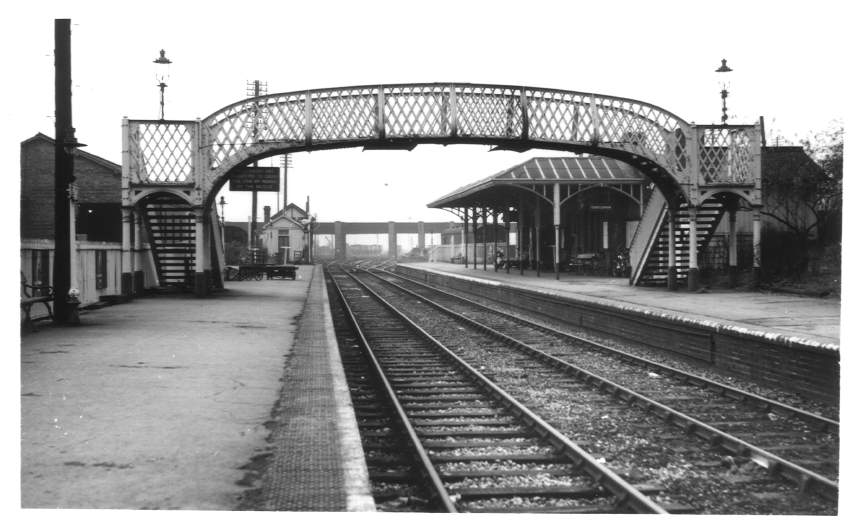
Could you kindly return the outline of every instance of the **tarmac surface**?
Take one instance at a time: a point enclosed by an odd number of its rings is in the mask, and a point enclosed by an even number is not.
[[[252,458],[270,451],[268,423],[282,390],[281,380],[294,345],[298,317],[308,307],[311,267],[301,267],[298,280],[227,282],[227,290],[204,300],[185,295],[142,298],[123,304],[82,313],[80,327],[56,327],[41,323],[37,332],[24,334],[21,340],[21,507],[27,508],[192,509],[217,510],[237,509],[247,490],[256,487],[249,464]],[[330,382],[328,371],[316,372],[315,382]],[[332,409],[314,419],[337,419],[337,413]],[[316,269],[315,289],[322,290],[320,269]],[[318,339],[324,352],[329,345]],[[331,405],[345,405],[337,398]]]
[[[514,267],[509,274],[502,269],[495,273],[491,264],[485,272],[480,263],[477,270],[460,264],[430,262],[404,264],[417,268],[523,287],[573,298],[641,310],[649,310],[670,316],[714,323],[767,336],[781,336],[811,342],[817,345],[839,346],[841,327],[841,305],[838,297],[817,298],[781,293],[750,291],[744,288],[728,289],[712,289],[702,293],[683,290],[670,291],[663,287],[629,287],[627,278],[592,277],[562,272],[558,281],[552,273],[542,273],[539,278],[534,270],[526,270],[522,276]]]

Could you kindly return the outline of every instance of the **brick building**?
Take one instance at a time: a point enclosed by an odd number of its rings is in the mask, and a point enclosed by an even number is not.
[[[75,203],[75,236],[72,240],[71,287],[80,290],[83,305],[98,302],[102,297],[121,294],[121,166],[96,155],[80,150],[75,155],[74,170],[77,199]],[[28,282],[39,285],[51,284],[54,258],[54,227],[55,141],[41,132],[21,143],[20,158],[20,247],[21,259],[20,272]],[[146,278],[154,278],[153,269],[145,269]],[[148,257],[143,250],[133,254],[143,259]]]
[[[79,239],[109,242],[121,242],[121,166],[98,156],[80,150],[76,153],[74,169],[78,191],[78,205],[76,231]],[[22,239],[54,239],[54,216],[55,140],[39,132],[31,138],[21,143],[21,184],[20,231]]]
[[[306,211],[295,204],[289,203],[284,209],[269,217],[269,208],[266,206],[266,215],[260,230],[260,238],[268,260],[272,260],[277,263],[303,263],[312,259],[309,254],[310,244],[309,235],[306,224],[309,219],[309,199]]]

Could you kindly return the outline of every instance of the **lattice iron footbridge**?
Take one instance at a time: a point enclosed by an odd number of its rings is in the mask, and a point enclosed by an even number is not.
[[[220,109],[203,120],[123,120],[124,276],[131,287],[136,261],[130,239],[139,239],[141,231],[131,237],[131,228],[157,222],[149,207],[162,206],[163,198],[182,202],[189,214],[181,213],[190,226],[194,222],[193,256],[186,259],[192,267],[184,280],[194,280],[195,292],[205,295],[211,276],[217,273],[220,245],[212,219],[215,213],[214,198],[234,169],[263,158],[286,153],[348,147],[375,149],[411,149],[419,144],[485,144],[501,150],[525,151],[534,148],[597,154],[628,162],[649,177],[672,209],[697,209],[706,201],[728,194],[744,200],[755,209],[761,205],[761,130],[759,125],[694,125],[657,106],[631,99],[588,93],[531,87],[458,83],[431,83],[363,86],[311,90],[267,95],[245,99]]]

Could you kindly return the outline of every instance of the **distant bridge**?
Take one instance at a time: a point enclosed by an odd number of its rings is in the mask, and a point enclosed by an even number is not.
[[[334,222],[321,222],[315,225],[312,230],[314,234],[334,235],[335,239],[334,245],[336,246],[335,258],[343,260],[346,256],[346,236],[352,234],[387,234],[390,259],[398,256],[396,238],[398,234],[418,234],[418,246],[420,250],[425,249],[425,234],[441,233],[454,225],[449,222],[346,222],[336,221]]]

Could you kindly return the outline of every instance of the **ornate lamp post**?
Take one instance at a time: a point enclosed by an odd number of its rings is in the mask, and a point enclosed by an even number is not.
[[[730,83],[727,76],[723,73],[729,73],[733,71],[732,69],[728,67],[726,59],[721,59],[721,66],[714,71],[720,73],[719,84],[721,88],[722,108],[722,116],[721,121],[722,125],[726,125],[728,119],[726,102],[729,92]]]
[[[157,59],[153,61],[156,65],[156,78],[157,84],[160,89],[161,120],[164,120],[164,93],[169,77],[171,60],[165,57],[165,50],[160,50],[160,55]]]
[[[224,209],[226,202],[223,194],[219,199],[220,213],[221,237],[222,247],[226,249],[225,238],[225,226]]]
[[[300,220],[305,234],[306,246],[305,252],[306,254],[305,259],[307,264],[313,264],[313,256],[312,252],[313,248],[313,232],[316,222],[316,216],[312,215]]]

